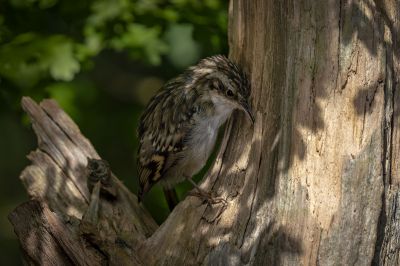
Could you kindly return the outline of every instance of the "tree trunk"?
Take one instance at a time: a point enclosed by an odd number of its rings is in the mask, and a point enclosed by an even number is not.
[[[98,264],[189,265],[365,265],[369,264],[400,265],[400,162],[400,94],[399,85],[400,63],[400,1],[320,1],[308,0],[298,1],[232,0],[230,6],[230,57],[242,65],[251,77],[253,106],[257,120],[252,128],[240,113],[227,122],[224,138],[217,159],[202,183],[203,188],[227,199],[228,205],[205,206],[196,197],[188,197],[177,206],[163,224],[158,227],[147,212],[137,204],[136,198],[113,176],[105,181],[95,181],[89,191],[86,185],[87,157],[99,158],[94,149],[68,117],[51,101],[43,101],[40,107],[26,98],[22,104],[30,116],[39,141],[39,149],[30,155],[33,164],[25,169],[21,176],[33,201],[23,204],[10,215],[27,261],[33,263],[94,265]]]
[[[255,252],[263,250],[263,254],[256,255],[243,262],[254,260],[279,264],[366,265],[372,262],[399,266],[399,203],[398,184],[400,180],[399,90],[400,58],[399,30],[400,22],[400,1],[238,1],[231,2],[231,39],[232,57],[244,63],[252,74],[253,98],[257,110],[264,115],[257,122],[256,129],[262,123],[261,143],[262,155],[256,156],[249,168],[254,168],[250,183],[257,184],[253,196],[247,230],[242,238],[254,243],[251,232],[268,232],[268,237],[261,237]],[[250,158],[257,152],[252,148]]]

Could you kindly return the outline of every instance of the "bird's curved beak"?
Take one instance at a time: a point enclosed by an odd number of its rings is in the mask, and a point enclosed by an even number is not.
[[[247,102],[243,101],[242,103],[241,101],[241,108],[246,114],[246,115],[251,122],[253,125],[255,121],[255,120],[254,116],[252,112],[251,108]]]

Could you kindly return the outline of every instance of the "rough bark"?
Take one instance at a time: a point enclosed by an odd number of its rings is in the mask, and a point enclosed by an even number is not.
[[[10,215],[28,262],[36,262],[52,256],[58,258],[60,264],[96,264],[193,265],[366,265],[370,264],[399,265],[400,233],[400,107],[399,77],[400,71],[400,1],[380,1],[318,1],[308,0],[296,1],[232,0],[230,7],[230,57],[243,66],[251,76],[253,108],[256,112],[256,121],[253,128],[239,112],[228,122],[217,159],[202,183],[203,188],[227,199],[228,205],[205,206],[196,197],[188,197],[177,206],[163,224],[157,227],[147,212],[136,203],[136,199],[114,176],[111,183],[116,192],[115,197],[105,197],[100,194],[102,185],[97,182],[90,194],[87,188],[85,169],[87,157],[99,158],[93,148],[69,118],[51,101],[43,101],[40,107],[25,98],[23,105],[32,119],[39,142],[39,149],[30,155],[33,164],[26,169],[21,176],[30,196],[36,200],[20,206]],[[48,247],[32,250],[32,244]],[[80,248],[84,253],[74,254]]]
[[[231,10],[231,55],[245,64],[252,75],[255,108],[263,113],[262,123],[267,125],[262,132],[262,158],[257,171],[261,173],[257,183],[256,199],[253,203],[253,217],[249,221],[250,228],[260,228],[257,217],[274,221],[273,230],[281,230],[277,237],[260,240],[267,252],[255,258],[259,261],[283,264],[364,265],[372,262],[391,265],[399,265],[398,186],[400,176],[399,167],[399,65],[400,45],[398,40],[400,19],[400,1],[232,1]]]

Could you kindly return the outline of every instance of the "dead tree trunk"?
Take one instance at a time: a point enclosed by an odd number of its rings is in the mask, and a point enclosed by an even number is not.
[[[261,139],[262,152],[247,170],[253,168],[255,181],[248,182],[257,184],[253,195],[247,229],[243,239],[260,241],[256,250],[266,252],[252,257],[257,261],[294,265],[304,264],[337,265],[366,265],[372,262],[390,265],[400,265],[399,252],[399,229],[400,133],[399,107],[400,45],[399,41],[400,17],[400,1],[307,1],[238,1],[232,1],[231,10],[230,40],[232,57],[246,65],[252,74],[253,98],[257,110],[263,114],[255,126],[262,128]],[[260,237],[261,228],[267,228],[268,237]],[[256,231],[258,238],[252,238],[251,231]],[[250,158],[256,151],[252,148]]]
[[[23,99],[23,106],[31,118],[39,141],[39,148],[29,156],[33,164],[24,170],[21,177],[32,200],[20,206],[10,215],[27,261],[31,263],[95,265],[99,264],[146,265],[364,265],[372,264],[400,265],[400,161],[400,92],[399,88],[400,66],[400,1],[388,0],[333,1],[296,0],[276,1],[252,0],[232,0],[230,7],[230,57],[242,65],[251,75],[253,107],[256,112],[255,127],[250,127],[239,113],[228,122],[220,151],[202,186],[227,199],[228,205],[205,206],[196,198],[188,197],[178,205],[163,224],[158,227],[146,211],[136,203],[136,199],[114,176],[104,182],[95,182],[90,193],[87,187],[86,157],[99,158],[94,149],[71,120],[51,101],[45,101],[39,106],[28,99]]]

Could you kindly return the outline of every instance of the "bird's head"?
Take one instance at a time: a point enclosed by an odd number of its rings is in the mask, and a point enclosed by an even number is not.
[[[194,66],[189,69],[192,73],[193,81],[197,83],[198,86],[202,87],[204,91],[208,93],[213,101],[217,104],[222,104],[228,106],[233,109],[239,109],[244,111],[253,124],[254,122],[254,117],[250,105],[250,83],[244,72],[234,63],[224,56],[220,55],[204,58],[195,66]]]

